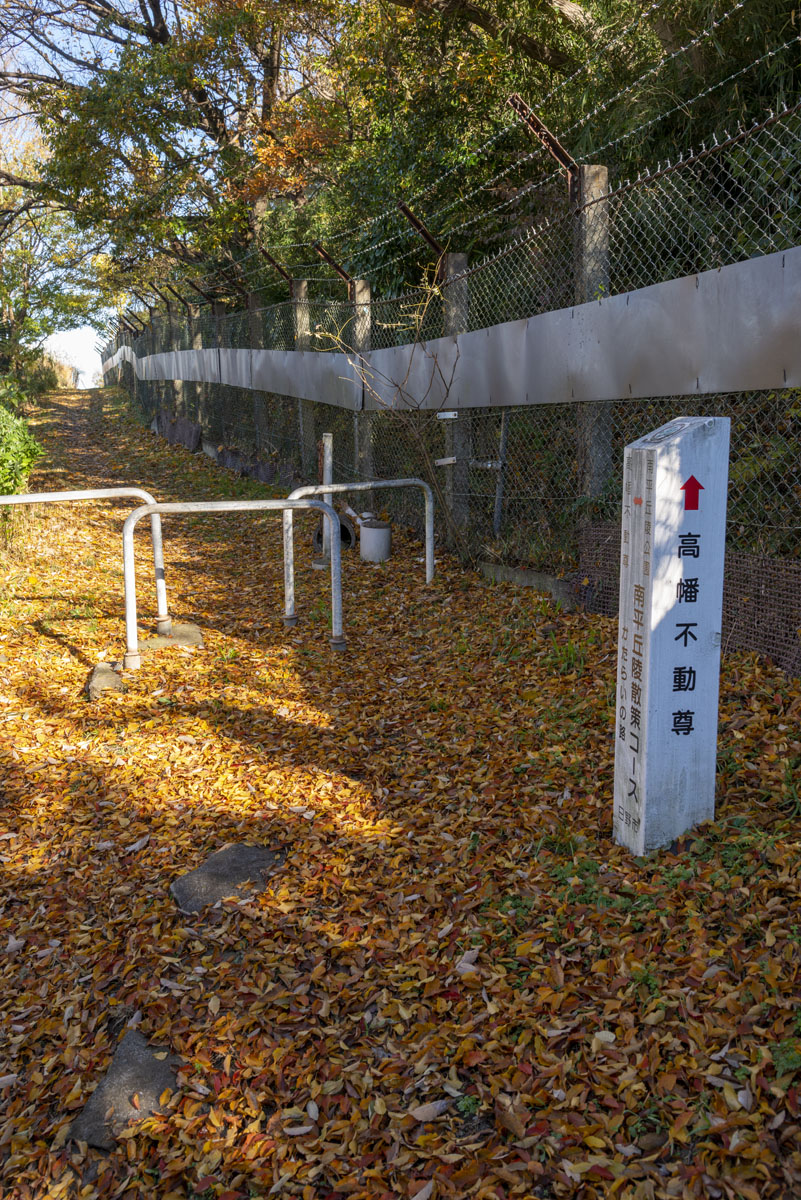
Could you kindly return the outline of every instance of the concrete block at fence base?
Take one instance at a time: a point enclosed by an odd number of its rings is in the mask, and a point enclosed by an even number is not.
[[[249,468],[248,473],[250,476],[261,482],[270,484],[276,481],[279,474],[280,467],[278,463],[270,461],[267,462],[259,460],[252,463]]]
[[[232,450],[222,447],[217,454],[217,463],[224,468],[240,474],[246,473],[246,458],[240,451]]]
[[[86,685],[86,691],[91,702],[95,701],[105,692],[110,691],[118,693],[124,692],[125,688],[121,677],[113,668],[111,664],[105,663],[99,663],[94,667]]]
[[[193,453],[199,450],[202,438],[201,426],[183,417],[178,417],[170,425],[167,436],[169,443],[182,445]]]
[[[140,649],[153,650],[182,646],[204,649],[204,644],[202,632],[199,627],[192,623],[183,623],[173,622],[171,634],[167,635],[155,635],[148,638],[140,639]]]
[[[511,567],[501,564],[483,561],[479,563],[479,568],[485,577],[496,583],[506,582],[523,587],[528,587],[550,594],[554,599],[559,601],[564,611],[571,611],[579,607],[577,591],[575,584],[546,573],[528,569]]]
[[[213,854],[198,868],[176,879],[170,887],[170,891],[180,910],[186,913],[196,913],[226,897],[245,891],[247,885],[263,888],[265,879],[284,861],[284,853],[273,851],[264,846],[241,844],[229,844]]]
[[[168,439],[170,426],[172,421],[170,414],[166,412],[159,411],[154,419],[151,429],[155,427],[155,431],[163,438]]]
[[[176,1086],[175,1068],[178,1060],[162,1051],[152,1051],[143,1036],[135,1031],[129,1031],[119,1044],[105,1077],[99,1084],[70,1128],[70,1136],[73,1140],[86,1142],[91,1146],[107,1151],[114,1148],[115,1139],[130,1123],[141,1120],[159,1111],[161,1097],[166,1090],[174,1091]]]

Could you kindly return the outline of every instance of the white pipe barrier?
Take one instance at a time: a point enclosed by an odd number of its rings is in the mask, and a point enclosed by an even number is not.
[[[333,479],[333,433],[327,432],[322,435],[323,460],[322,469],[322,482],[329,485]],[[324,531],[322,550],[323,560],[329,556],[329,547],[326,527]],[[333,507],[333,498],[329,490],[323,490],[322,495],[323,501]]]
[[[143,500],[151,507],[157,504],[154,496],[143,489],[131,487],[73,491],[64,491],[0,496],[0,505],[23,505],[117,498],[134,498]],[[169,634],[171,630],[171,620],[168,608],[164,566],[161,519],[156,511],[151,514],[151,534],[157,604],[157,630],[159,634]]]
[[[123,661],[124,668],[137,669],[142,665],[138,646],[137,611],[133,536],[136,524],[147,515],[163,513],[209,513],[251,511],[283,511],[285,515],[295,509],[319,511],[327,522],[330,531],[331,611],[331,646],[335,649],[344,649],[346,641],[343,635],[341,583],[341,551],[339,518],[333,508],[319,500],[290,498],[283,500],[215,501],[152,503],[136,508],[126,520],[123,527],[123,552],[126,622],[126,651]]]
[[[416,487],[422,490],[425,504],[425,559],[426,583],[430,583],[434,576],[434,504],[432,490],[429,485],[419,478],[386,480],[380,479],[366,482],[344,483],[301,486],[293,491],[287,499],[291,501],[318,494],[360,492],[387,488]],[[292,509],[287,509],[283,516],[285,604],[284,623],[290,627],[296,623],[294,577],[294,526]]]

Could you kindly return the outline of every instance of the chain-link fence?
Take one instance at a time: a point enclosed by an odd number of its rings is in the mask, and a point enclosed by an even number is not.
[[[537,196],[538,208],[520,210],[520,237],[486,260],[443,278],[432,263],[427,284],[397,297],[373,297],[366,314],[341,280],[325,278],[295,282],[296,298],[283,304],[248,310],[231,313],[201,309],[191,318],[174,309],[169,317],[160,314],[135,344],[139,355],[182,349],[253,347],[281,350],[302,348],[320,351],[378,349],[486,327],[615,294],[793,247],[801,243],[801,104],[765,120],[630,180],[614,183],[614,168],[576,167],[585,185],[577,203],[571,202],[565,182],[548,177],[548,186]],[[447,316],[449,308],[458,315],[458,329]]]
[[[725,415],[732,419],[724,646],[759,649],[792,673],[801,674],[801,394],[793,390],[637,400],[462,410],[453,421],[436,412],[409,411],[364,413],[217,384],[138,381],[130,364],[121,366],[121,380],[149,420],[156,419],[165,435],[183,441],[182,422],[220,453],[223,464],[284,484],[317,479],[317,442],[324,431],[333,431],[336,480],[420,475],[435,488],[441,537],[468,558],[533,569],[569,580],[578,600],[597,612],[616,612],[619,563],[619,514],[624,445],[678,415]],[[134,343],[137,355],[216,346],[321,350],[396,346],[510,321],[801,245],[801,106],[795,107],[611,190],[603,168],[583,168],[580,204],[570,206],[564,188],[562,209],[491,258],[449,279],[397,298],[373,298],[369,308],[325,285],[326,297],[295,296],[295,302],[225,315],[205,309],[190,322],[173,310]],[[374,502],[400,522],[419,527],[420,513],[404,494],[378,492]],[[588,483],[586,440],[597,426],[606,441],[604,478]]]

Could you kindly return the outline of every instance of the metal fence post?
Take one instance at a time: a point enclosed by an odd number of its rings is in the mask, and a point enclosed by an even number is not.
[[[469,470],[471,454],[470,417],[467,412],[461,412],[457,418],[445,422],[446,456],[456,459],[454,463],[446,468],[446,502],[450,510],[455,528],[462,533],[466,530],[470,517]],[[469,285],[466,277],[449,282],[467,270],[468,258],[465,253],[448,252],[444,255],[443,270],[443,332],[445,336],[453,336],[467,329],[469,316]]]
[[[314,403],[308,400],[298,399],[297,404],[299,450],[301,473],[304,480],[316,480],[317,457],[315,431]],[[294,279],[292,283],[294,334],[294,347],[296,351],[309,351],[311,342],[310,317],[308,294],[308,280]]]
[[[609,225],[608,168],[600,165],[583,165],[578,168],[578,201],[576,211],[576,252],[575,303],[583,304],[609,296],[610,273],[609,268]],[[577,407],[577,460],[581,495],[595,499],[601,496],[612,475],[613,407],[611,402],[580,402]]]

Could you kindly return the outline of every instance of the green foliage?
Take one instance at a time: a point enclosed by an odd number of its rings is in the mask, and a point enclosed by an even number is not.
[[[481,1103],[480,1098],[475,1095],[465,1095],[458,1098],[456,1106],[459,1112],[463,1117],[468,1118],[474,1116],[479,1110]]]
[[[24,490],[30,470],[44,454],[43,449],[30,433],[25,422],[10,411],[8,407],[0,403],[0,494],[9,495],[16,494]]]
[[[793,1075],[801,1069],[801,1044],[796,1039],[790,1038],[770,1046],[770,1050],[777,1076]]]
[[[0,377],[0,406],[13,413],[23,405],[27,398],[24,392],[15,378],[8,376]]]
[[[6,215],[0,234],[0,308],[3,318],[0,328],[0,369],[12,371],[33,392],[48,390],[55,378],[42,356],[41,345],[49,335],[85,323],[97,305],[98,267],[102,260],[68,212],[52,207],[45,198],[33,203],[23,187],[7,186],[0,189],[0,208]],[[34,151],[29,145],[16,158],[5,156],[15,171],[36,176],[39,172]]]
[[[19,48],[19,28],[38,28],[23,55],[30,69],[0,77],[0,88],[26,104],[43,138],[34,161],[13,168],[27,183],[20,193],[0,175],[4,211],[18,214],[0,232],[2,242],[15,227],[49,233],[50,265],[35,304],[15,305],[21,346],[54,330],[32,327],[42,316],[56,328],[85,311],[87,277],[115,308],[153,281],[180,280],[187,268],[221,299],[240,306],[244,290],[257,292],[267,304],[286,298],[286,284],[255,249],[258,241],[298,276],[308,277],[313,242],[320,240],[351,273],[372,280],[376,294],[393,295],[422,280],[432,255],[397,212],[396,202],[405,197],[445,246],[476,256],[566,208],[564,180],[505,104],[511,91],[523,94],[578,161],[605,161],[615,179],[637,171],[722,131],[722,123],[760,119],[770,107],[797,99],[801,80],[794,47],[755,61],[794,35],[795,7],[789,0],[755,0],[704,36],[722,12],[716,0],[664,0],[655,13],[632,0],[529,4],[518,1],[365,0],[357,5],[331,0],[264,6],[249,0],[205,0],[164,10],[155,24],[118,0],[104,4],[102,20],[91,6],[19,0],[0,19],[0,49],[10,62]],[[682,247],[665,243],[665,265],[686,274]],[[631,216],[631,238],[654,217],[646,203]],[[790,188],[782,174],[771,184],[777,196],[797,188],[789,163]],[[701,239],[702,219],[694,238],[707,256],[713,253]],[[713,198],[725,223],[726,206]],[[314,275],[332,274],[315,263]]]

